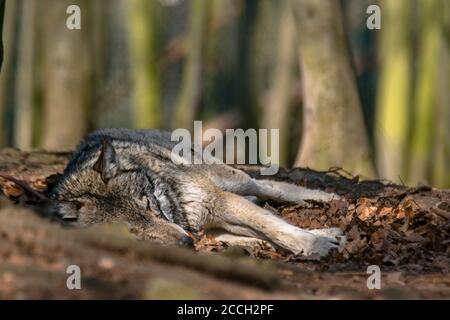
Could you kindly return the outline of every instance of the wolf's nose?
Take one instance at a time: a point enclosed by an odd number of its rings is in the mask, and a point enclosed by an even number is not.
[[[189,236],[184,236],[178,241],[178,245],[183,247],[192,248],[194,247],[194,243],[193,239]]]

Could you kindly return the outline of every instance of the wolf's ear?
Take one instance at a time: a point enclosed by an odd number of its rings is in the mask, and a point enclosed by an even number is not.
[[[110,179],[117,175],[119,169],[119,165],[117,159],[116,153],[112,144],[109,140],[106,139],[102,141],[101,153],[99,157],[95,164],[94,163],[93,169],[99,173],[100,173],[102,180],[106,185]]]

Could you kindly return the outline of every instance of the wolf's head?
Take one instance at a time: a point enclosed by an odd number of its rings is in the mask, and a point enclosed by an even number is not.
[[[154,188],[148,174],[148,170],[137,163],[133,163],[133,159],[124,151],[126,147],[121,147],[116,150],[111,141],[105,138],[102,142],[82,145],[75,154],[62,175],[50,189],[49,196],[55,204],[53,210],[55,214],[70,224],[76,226],[88,226],[93,224],[121,220],[126,222],[139,231],[140,237],[166,244],[190,244],[187,233],[182,228],[151,208]]]

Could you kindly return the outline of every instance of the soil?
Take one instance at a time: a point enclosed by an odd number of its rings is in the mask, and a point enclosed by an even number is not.
[[[136,240],[123,224],[97,226],[81,230],[66,228],[30,208],[57,173],[61,173],[71,152],[23,152],[13,149],[0,150],[0,174],[16,178],[16,182],[0,177],[0,188],[3,194],[0,198],[0,299],[45,299],[169,299],[173,298],[202,299],[450,299],[450,190],[440,190],[424,185],[413,187],[392,184],[387,181],[363,180],[338,169],[322,172],[300,168],[280,171],[274,179],[337,193],[343,198],[327,203],[309,202],[305,205],[285,205],[269,202],[262,205],[290,223],[305,228],[341,227],[345,232],[346,244],[326,258],[293,256],[264,247],[251,251],[239,248],[230,248],[204,234],[196,234],[195,250],[159,246]],[[67,290],[67,265],[79,265],[82,272],[82,290]],[[369,266],[378,266],[381,271],[381,289],[369,289],[367,285],[371,273],[367,271]],[[254,166],[240,167],[258,179],[258,170]]]

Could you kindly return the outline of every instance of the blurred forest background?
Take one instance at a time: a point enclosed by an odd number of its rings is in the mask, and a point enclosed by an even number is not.
[[[71,149],[91,130],[102,127],[173,128],[191,128],[194,120],[204,120],[203,128],[280,128],[280,161],[283,166],[308,166],[322,171],[334,166],[371,178],[380,177],[407,184],[427,183],[439,187],[450,188],[450,1],[443,0],[112,0],[7,0],[3,26],[4,59],[0,79],[0,147],[11,146],[23,149]],[[81,30],[66,29],[67,7],[75,3],[81,7]],[[381,7],[381,30],[370,30],[366,27],[367,9],[372,3]]]

